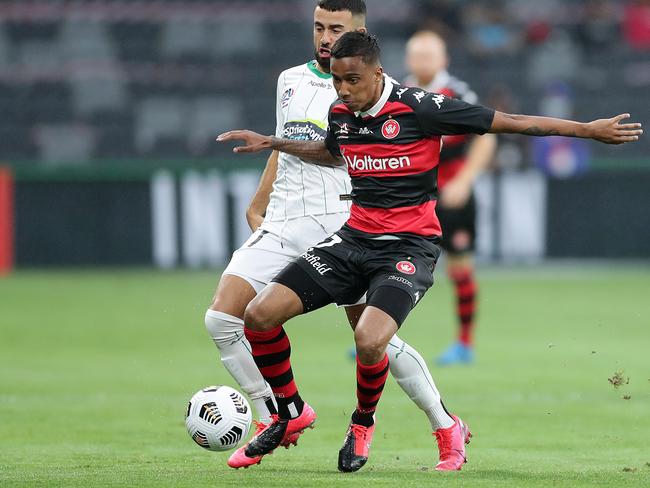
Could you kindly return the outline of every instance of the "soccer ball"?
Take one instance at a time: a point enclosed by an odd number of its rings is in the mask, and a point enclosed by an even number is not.
[[[199,391],[190,399],[187,409],[185,423],[188,433],[199,446],[212,451],[225,451],[235,448],[243,438],[247,437],[252,421],[252,412],[247,400],[237,391],[227,386],[209,386]]]

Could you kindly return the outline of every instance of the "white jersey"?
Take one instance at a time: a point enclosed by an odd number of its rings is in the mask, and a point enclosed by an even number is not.
[[[265,222],[275,222],[304,217],[349,212],[350,204],[348,200],[342,200],[341,196],[351,193],[351,186],[346,166],[326,167],[305,162],[298,158],[281,152],[279,154],[277,174],[266,212]],[[288,69],[280,74],[277,86],[276,115],[276,136],[290,139],[315,141],[324,140],[326,133],[329,107],[337,98],[330,75],[323,73],[317,69],[315,60],[305,64]]]

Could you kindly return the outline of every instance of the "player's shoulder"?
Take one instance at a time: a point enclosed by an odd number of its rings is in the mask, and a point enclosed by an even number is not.
[[[308,69],[308,63],[305,63],[291,67],[285,69],[279,74],[278,79],[279,82],[287,82],[285,81],[297,77],[304,76]]]
[[[389,101],[399,103],[408,106],[415,112],[419,112],[426,111],[435,107],[440,108],[440,104],[447,98],[444,94],[429,92],[421,88],[402,85],[394,81],[394,86]]]

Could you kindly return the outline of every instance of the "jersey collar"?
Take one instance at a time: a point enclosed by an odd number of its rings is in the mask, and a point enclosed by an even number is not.
[[[326,79],[331,79],[331,74],[320,71],[317,66],[317,61],[313,60],[307,63],[307,65],[308,69],[314,73],[316,75],[321,78]]]
[[[393,88],[393,80],[385,74],[383,75],[384,83],[384,87],[380,98],[375,105],[366,111],[355,112],[356,117],[376,117],[381,111],[386,103],[392,92]]]

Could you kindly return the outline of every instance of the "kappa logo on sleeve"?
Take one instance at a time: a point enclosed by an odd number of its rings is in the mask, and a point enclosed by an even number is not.
[[[422,99],[426,96],[426,92],[424,91],[420,91],[413,93],[414,98],[419,102],[417,103],[421,103]]]
[[[408,91],[408,88],[402,88],[398,90],[397,89],[396,94],[401,101],[401,99],[403,94],[407,91]]]
[[[442,103],[444,102],[446,98],[444,95],[440,94],[434,94],[432,97],[433,102],[436,104],[438,109],[441,109]]]

